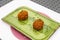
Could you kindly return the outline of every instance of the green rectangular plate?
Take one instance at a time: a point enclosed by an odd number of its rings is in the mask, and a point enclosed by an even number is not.
[[[5,17],[1,19],[6,22],[12,26],[16,29],[24,34],[33,40],[48,40],[49,38],[55,31],[59,26],[59,23],[56,22],[49,18],[47,18],[47,17],[40,14],[37,14],[39,13],[35,11],[26,7],[21,7],[12,12],[8,15]],[[44,21],[44,25],[42,30],[36,31],[38,30],[33,29],[33,24],[34,20],[36,20],[37,19],[42,19]],[[17,17],[18,13],[22,10],[24,10],[28,11],[28,19],[24,21],[19,21]]]

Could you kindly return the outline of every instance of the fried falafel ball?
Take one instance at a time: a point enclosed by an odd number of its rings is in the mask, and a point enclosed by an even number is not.
[[[21,20],[26,20],[28,17],[28,12],[26,10],[22,10],[18,15],[18,19]]]
[[[43,28],[44,22],[40,19],[38,19],[34,21],[33,24],[33,28],[37,30],[41,30]]]

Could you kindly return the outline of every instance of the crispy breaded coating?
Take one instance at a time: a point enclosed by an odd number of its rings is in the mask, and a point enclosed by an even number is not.
[[[21,20],[26,20],[28,17],[28,12],[26,10],[22,10],[18,15],[18,19]]]
[[[40,19],[38,19],[34,21],[33,24],[33,28],[37,30],[39,30],[43,28],[44,22]]]

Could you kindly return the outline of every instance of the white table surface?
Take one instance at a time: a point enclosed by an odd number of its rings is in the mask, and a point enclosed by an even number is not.
[[[58,14],[58,13],[44,7],[33,2],[28,0],[17,0],[19,1],[15,0],[7,4],[0,8],[0,38],[3,40],[21,40],[17,38],[12,34],[12,33],[9,25],[2,21],[1,18],[2,18],[17,8],[22,6],[26,6],[34,10],[44,13],[54,20],[58,22],[60,22],[60,14]],[[58,28],[56,32],[51,36],[49,40],[60,40],[60,28]]]

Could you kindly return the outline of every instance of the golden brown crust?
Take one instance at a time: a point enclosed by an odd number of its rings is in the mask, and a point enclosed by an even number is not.
[[[26,20],[28,17],[28,12],[24,10],[22,10],[18,15],[18,19],[21,20]]]
[[[43,28],[44,22],[40,19],[38,19],[34,21],[33,26],[34,29],[39,30]]]

